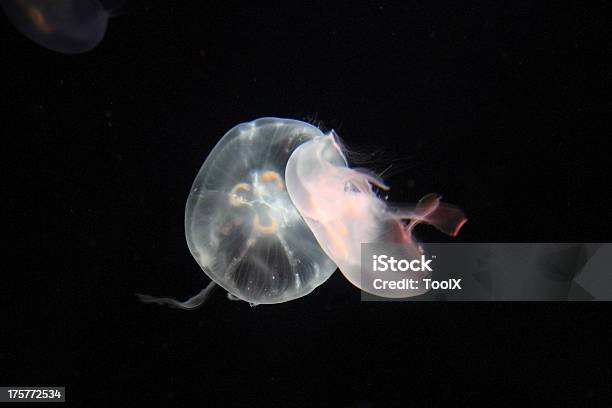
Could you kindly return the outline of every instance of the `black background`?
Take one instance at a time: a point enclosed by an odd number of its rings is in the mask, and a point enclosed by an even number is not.
[[[206,407],[218,400],[226,405],[387,406],[386,400],[408,404],[420,397],[433,401],[447,394],[478,400],[491,392],[529,400],[553,398],[587,405],[610,397],[610,307],[603,303],[361,303],[358,291],[338,273],[307,297],[279,305],[255,307],[227,300],[220,291],[199,311],[186,312],[137,303],[136,292],[187,298],[209,282],[188,252],[183,231],[184,204],[192,182],[209,151],[231,126],[267,115],[312,121],[326,130],[335,129],[350,149],[370,155],[369,166],[379,171],[394,162],[388,178],[396,201],[414,201],[427,192],[437,192],[466,211],[470,219],[456,240],[463,242],[594,242],[610,240],[609,103],[610,63],[609,23],[605,1],[567,6],[521,2],[382,2],[239,4],[227,3],[130,1],[110,22],[105,40],[90,53],[68,56],[45,50],[20,35],[3,16],[0,34],[2,70],[2,166],[4,215],[0,368],[1,385],[67,385],[69,402],[158,401],[175,405],[193,398]],[[421,237],[444,239],[424,228]]]

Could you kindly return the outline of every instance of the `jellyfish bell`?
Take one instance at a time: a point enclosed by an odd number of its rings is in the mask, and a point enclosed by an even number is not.
[[[293,151],[301,144],[324,135],[315,127],[302,122],[286,119],[265,118],[235,126],[219,141],[208,156],[196,177],[187,200],[185,216],[185,230],[187,242],[192,255],[206,274],[233,297],[255,305],[286,302],[306,295],[329,278],[337,268],[320,247],[311,231],[291,201],[285,186],[285,167]],[[186,308],[196,307],[206,299],[212,289],[206,289],[194,298],[186,302],[142,296],[141,300]]]
[[[336,134],[332,132],[322,137],[314,138],[298,147],[288,161],[285,173],[285,180],[290,198],[303,217],[325,252],[336,264],[345,277],[355,286],[366,292],[385,297],[404,297],[422,294],[423,290],[407,291],[376,287],[370,284],[376,277],[366,268],[361,267],[361,243],[390,244],[401,248],[406,257],[416,258],[422,254],[422,250],[412,235],[413,227],[419,223],[428,223],[450,235],[455,236],[466,220],[462,210],[441,202],[439,196],[432,194],[426,196],[415,206],[391,206],[376,194],[375,188],[386,190],[390,188],[377,175],[367,170],[350,168],[342,145]],[[389,279],[397,281],[403,278],[420,280],[429,276],[427,269],[407,272],[403,271],[388,271],[385,276]]]
[[[12,24],[24,35],[36,43],[46,48],[60,53],[69,54],[83,53],[92,49],[98,45],[104,37],[107,27],[107,21],[111,14],[99,0],[2,0],[1,5]]]

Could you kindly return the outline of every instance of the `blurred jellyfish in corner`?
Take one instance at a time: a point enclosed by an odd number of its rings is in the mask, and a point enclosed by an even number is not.
[[[122,6],[123,0],[0,0],[3,9],[8,18],[18,31],[34,42],[43,47],[64,54],[77,54],[86,52],[96,47],[105,36],[108,20],[112,15],[113,11]]]

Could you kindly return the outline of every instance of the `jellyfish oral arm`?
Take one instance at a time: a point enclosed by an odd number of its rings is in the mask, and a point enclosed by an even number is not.
[[[421,199],[414,210],[403,214],[400,212],[398,215],[402,218],[411,219],[406,229],[409,234],[417,224],[422,223],[430,224],[447,235],[456,236],[461,228],[467,221],[467,219],[462,211],[456,207],[446,203],[442,203],[439,195],[431,193],[425,196]]]

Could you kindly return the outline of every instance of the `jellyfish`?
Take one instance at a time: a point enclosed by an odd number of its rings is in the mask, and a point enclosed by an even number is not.
[[[375,276],[363,276],[372,273],[368,268],[361,268],[361,243],[391,244],[402,247],[407,256],[414,259],[422,254],[423,250],[413,237],[412,231],[418,223],[430,224],[447,234],[455,236],[466,221],[466,217],[461,210],[440,200],[440,196],[433,194],[426,195],[414,206],[391,205],[377,195],[375,190],[384,191],[390,189],[381,178],[369,170],[349,167],[343,146],[335,133],[331,132],[325,136],[312,139],[299,146],[293,153],[288,161],[285,174],[286,185],[289,195],[325,252],[338,266],[343,275],[354,285],[363,291],[383,297],[406,297],[422,294],[424,290],[414,291],[379,289],[372,285]],[[390,279],[412,278],[420,280],[428,276],[429,271],[389,272],[385,275]]]
[[[301,144],[323,136],[318,128],[303,122],[287,119],[263,118],[251,122],[238,125],[225,134],[208,156],[196,177],[187,200],[185,215],[185,232],[189,251],[213,283],[185,303],[172,299],[139,295],[141,300],[186,309],[196,308],[206,300],[216,285],[225,289],[231,299],[247,300],[251,305],[281,303],[305,296],[328,279],[337,267],[322,250],[312,232],[291,201],[285,186],[285,168],[291,154]]]
[[[20,32],[34,42],[44,47],[57,52],[67,54],[83,53],[92,49],[100,43],[105,34],[110,14],[99,0],[2,0],[2,6],[9,19]]]
[[[169,298],[138,295],[142,301],[186,309],[196,308],[209,298],[214,288],[220,286],[226,290],[230,299],[247,301],[252,305],[281,303],[307,295],[325,282],[338,267],[351,283],[364,291],[387,297],[407,297],[405,292],[378,291],[363,284],[360,248],[362,243],[397,244],[413,257],[422,254],[422,249],[412,236],[412,231],[418,223],[428,223],[450,235],[456,235],[466,219],[462,211],[455,207],[441,202],[439,195],[431,194],[423,197],[416,206],[392,206],[376,194],[376,189],[385,190],[389,189],[380,177],[366,169],[350,168],[340,141],[333,131],[325,136],[318,128],[306,123],[289,119],[263,118],[233,127],[215,146],[200,169],[188,196],[185,215],[185,233],[191,254],[212,282],[198,294],[184,302]],[[414,278],[424,277],[415,272]]]

